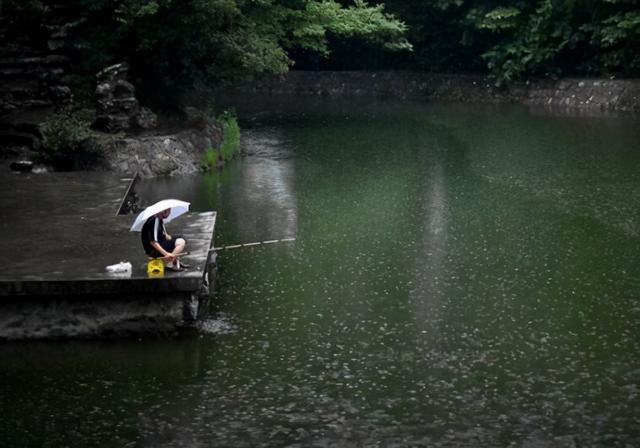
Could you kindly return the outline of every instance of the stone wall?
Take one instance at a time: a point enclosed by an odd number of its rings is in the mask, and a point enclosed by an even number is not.
[[[29,20],[23,17],[19,23],[14,23],[15,17],[11,17],[8,9],[9,14],[3,14],[0,10],[0,32],[4,38],[0,44],[0,116],[19,110],[45,108],[58,108],[67,105],[72,99],[72,94],[64,79],[69,62],[66,55],[67,45],[67,29],[59,19],[60,1],[54,0],[45,2],[32,2],[29,6]]]
[[[16,110],[47,107],[60,107],[69,103],[72,97],[70,89],[64,83],[63,79],[67,60],[65,56],[54,54],[34,54],[24,53],[10,54],[4,53],[0,59],[0,114],[6,114]]]
[[[586,109],[598,109],[610,111],[640,112],[640,79],[628,80],[582,79],[564,79],[556,81],[540,81],[526,85],[515,86],[512,91],[516,100],[526,104],[535,105],[542,105]]]
[[[165,295],[158,297],[137,297],[100,299],[58,298],[30,298],[4,299],[0,305],[0,340],[48,339],[55,338],[77,338],[118,337],[142,334],[155,334],[170,333],[184,325],[183,312],[185,298],[178,294],[173,296]]]
[[[129,337],[127,336],[170,334],[195,327],[207,314],[212,296],[216,270],[215,259],[205,267],[208,281],[198,293],[184,292],[134,293],[122,295],[108,294],[104,296],[75,294],[58,296],[23,296],[19,295],[4,297],[0,304],[0,341],[38,339]]]
[[[72,103],[73,96],[64,79],[69,62],[63,51],[65,33],[62,27],[51,26],[46,40],[38,46],[17,42],[0,42],[0,156],[8,148],[34,147],[38,144],[39,135],[37,124],[44,117]],[[0,25],[3,19],[0,13]]]
[[[555,81],[542,80],[519,84],[503,89],[497,88],[490,79],[481,76],[447,75],[396,71],[378,72],[352,71],[334,72],[328,71],[318,72],[292,71],[284,78],[262,81],[240,87],[241,91],[258,92],[278,94],[342,96],[386,96],[400,98],[426,98],[473,102],[517,102],[530,105],[541,105],[614,111],[640,111],[640,79],[623,80],[567,79]]]

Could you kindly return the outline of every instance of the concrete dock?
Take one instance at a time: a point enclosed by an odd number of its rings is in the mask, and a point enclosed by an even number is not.
[[[201,314],[209,296],[215,268],[212,252],[216,212],[188,213],[167,224],[167,230],[173,235],[183,235],[188,242],[187,249],[190,253],[184,259],[192,268],[181,272],[166,272],[162,278],[149,278],[146,269],[148,259],[141,246],[140,233],[128,231],[136,215],[116,215],[131,182],[130,178],[120,178],[109,173],[87,173],[15,174],[4,170],[0,177],[0,200],[4,216],[0,223],[0,339],[13,339],[59,337],[97,337],[144,332],[169,332],[188,325]],[[131,275],[111,274],[104,268],[121,261],[130,262],[132,267]]]

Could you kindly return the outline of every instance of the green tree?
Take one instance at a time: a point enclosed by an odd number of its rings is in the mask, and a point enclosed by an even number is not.
[[[398,68],[430,71],[490,73],[499,85],[528,77],[591,76],[638,76],[640,72],[640,0],[370,0],[367,4],[362,0],[65,0],[3,0],[0,5],[4,24],[0,31],[5,40],[14,40],[23,30],[46,32],[46,26],[35,26],[42,16],[64,16],[75,51],[75,61],[90,74],[113,62],[129,61],[141,92],[147,99],[172,101],[181,88],[271,74],[284,74],[296,60],[302,68]]]
[[[638,76],[640,72],[640,4],[637,0],[602,0],[597,3],[597,13],[592,21],[587,21],[581,25],[580,30],[588,41],[589,45],[593,48],[594,60],[593,64],[600,73],[617,73],[629,76]]]
[[[406,35],[415,50],[412,54],[398,53],[381,56],[375,52],[359,51],[354,59],[352,48],[346,47],[325,67],[338,68],[407,68],[443,72],[464,72],[489,73],[499,85],[530,77],[589,76],[638,76],[640,72],[640,0],[425,0],[421,1],[401,0],[379,0],[387,9],[406,23],[408,28]]]
[[[640,11],[635,0],[539,0],[531,7],[517,5],[510,7],[498,7],[475,18],[475,27],[499,35],[499,41],[481,55],[486,60],[490,71],[499,83],[508,82],[530,76],[555,77],[566,75],[599,75],[617,73],[624,75],[638,74],[640,67]]]
[[[64,3],[77,57],[87,71],[94,71],[110,63],[125,60],[131,64],[133,73],[143,80],[148,98],[160,91],[171,97],[182,88],[200,84],[209,84],[268,74],[283,74],[293,65],[288,52],[295,48],[303,48],[326,56],[330,54],[329,40],[333,37],[341,38],[354,37],[390,50],[409,50],[411,46],[404,36],[405,24],[387,13],[382,5],[369,6],[364,0],[354,0],[345,6],[334,0],[71,0]]]

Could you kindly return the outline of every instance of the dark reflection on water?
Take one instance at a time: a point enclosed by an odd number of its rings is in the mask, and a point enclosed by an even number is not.
[[[640,199],[640,129],[636,118],[546,115],[511,107],[301,100],[265,105],[256,100],[238,109],[242,118],[244,155],[221,173],[148,182],[142,187],[149,201],[168,195],[192,201],[194,210],[219,210],[217,245],[296,236],[296,243],[221,252],[217,306],[197,338],[109,343],[10,344],[1,345],[0,394],[4,417],[0,429],[10,445],[219,446],[635,446],[640,439],[640,217],[637,205]]]

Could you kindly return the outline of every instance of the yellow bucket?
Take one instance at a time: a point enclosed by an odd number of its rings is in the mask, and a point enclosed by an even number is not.
[[[148,261],[147,267],[147,273],[149,277],[161,277],[164,275],[165,265],[163,259],[159,258],[153,258]]]

